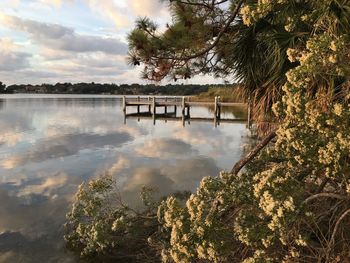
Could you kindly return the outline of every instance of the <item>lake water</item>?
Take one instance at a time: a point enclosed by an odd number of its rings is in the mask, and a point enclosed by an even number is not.
[[[216,176],[220,170],[229,170],[240,157],[242,143],[247,132],[244,124],[222,124],[215,129],[213,123],[192,123],[183,127],[181,122],[157,121],[155,126],[151,120],[128,119],[125,125],[120,99],[115,96],[35,95],[0,95],[0,262],[74,262],[74,258],[64,250],[62,225],[65,221],[65,215],[69,209],[79,184],[107,171],[117,178],[122,195],[127,202],[137,205],[140,188],[144,185],[157,187],[162,194],[167,194],[177,190],[194,190],[203,176]],[[191,115],[205,117],[214,115],[209,108],[199,107],[191,109]],[[242,113],[229,111],[224,113],[225,117],[232,119]]]

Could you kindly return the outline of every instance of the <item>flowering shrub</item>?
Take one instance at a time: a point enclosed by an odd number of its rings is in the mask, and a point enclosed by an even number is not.
[[[313,262],[341,262],[348,258],[350,231],[349,227],[350,217],[349,191],[350,177],[349,169],[350,147],[350,107],[346,104],[347,92],[337,99],[337,93],[347,91],[350,59],[349,53],[349,36],[340,19],[324,13],[329,6],[329,1],[305,1],[309,6],[318,7],[299,17],[284,17],[286,31],[292,31],[299,18],[307,23],[313,23],[314,33],[303,46],[288,50],[287,54],[291,62],[300,64],[288,72],[282,101],[274,106],[274,112],[281,121],[278,129],[276,142],[264,151],[239,175],[222,174],[217,178],[205,178],[196,192],[182,208],[172,196],[161,204],[158,216],[164,227],[171,229],[170,245],[163,250],[164,261],[189,262],[201,259],[213,262]],[[277,0],[259,0],[250,5],[246,4],[241,11],[244,21],[248,26],[273,11],[281,10],[285,1]],[[339,79],[341,84],[335,86]],[[313,89],[318,86],[316,94]]]
[[[349,191],[350,177],[348,164],[350,149],[350,107],[335,104],[325,112],[315,104],[309,102],[305,105],[299,104],[289,110],[293,114],[287,115],[277,132],[278,136],[277,141],[250,164],[246,171],[236,176],[223,173],[217,178],[207,178],[203,179],[196,193],[190,196],[185,206],[181,206],[173,196],[169,198],[159,206],[158,218],[164,227],[170,229],[170,244],[163,250],[164,262],[194,262],[197,258],[213,262],[296,262],[311,262],[312,260],[346,258],[349,247],[348,239],[350,234],[348,225],[350,218],[341,217],[349,212]],[[302,114],[298,108],[303,105]]]

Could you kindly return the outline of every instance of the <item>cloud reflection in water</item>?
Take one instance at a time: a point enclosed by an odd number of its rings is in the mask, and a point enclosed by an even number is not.
[[[194,190],[203,176],[216,176],[221,169],[229,169],[235,159],[239,159],[241,138],[245,131],[244,125],[225,124],[215,129],[212,124],[198,123],[183,128],[180,123],[169,123],[158,122],[154,127],[151,121],[130,121],[124,126],[120,102],[116,98],[70,97],[62,97],[38,98],[6,99],[0,112],[0,199],[2,203],[0,207],[0,262],[36,262],[44,257],[47,262],[69,262],[72,258],[64,252],[62,234],[65,215],[80,183],[102,172],[110,172],[117,178],[123,198],[136,206],[140,204],[139,191],[145,185],[159,189],[159,196],[180,190]],[[196,110],[204,115],[209,113],[207,109],[200,108]]]

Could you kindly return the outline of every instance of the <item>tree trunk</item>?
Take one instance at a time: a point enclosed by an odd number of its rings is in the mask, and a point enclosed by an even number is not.
[[[243,158],[238,162],[234,165],[231,171],[232,175],[237,175],[241,169],[257,155],[272,139],[276,137],[276,131],[274,130],[275,131],[271,131],[260,143]]]

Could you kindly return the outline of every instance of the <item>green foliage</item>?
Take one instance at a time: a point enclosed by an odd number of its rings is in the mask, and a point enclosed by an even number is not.
[[[69,249],[78,253],[81,258],[93,262],[97,260],[101,262],[138,262],[157,262],[157,251],[149,245],[148,240],[152,234],[156,232],[158,224],[154,213],[155,205],[151,197],[152,190],[146,188],[142,193],[146,207],[144,211],[140,212],[134,210],[130,207],[123,203],[121,198],[118,193],[116,182],[110,175],[106,174],[100,177],[80,186],[76,195],[76,199],[71,210],[67,215],[66,231],[65,240]]]
[[[124,203],[119,193],[116,181],[110,174],[102,174],[97,178],[80,185],[70,212],[67,215],[67,221],[65,225],[66,234],[64,238],[68,249],[76,253],[82,260],[90,262],[161,262],[161,249],[164,245],[169,235],[165,229],[161,227],[157,217],[157,213],[161,200],[155,199],[156,189],[147,187],[143,187],[140,194],[140,198],[143,202],[144,207],[139,211]],[[185,192],[175,192],[173,195],[180,202],[187,199],[191,193]]]

